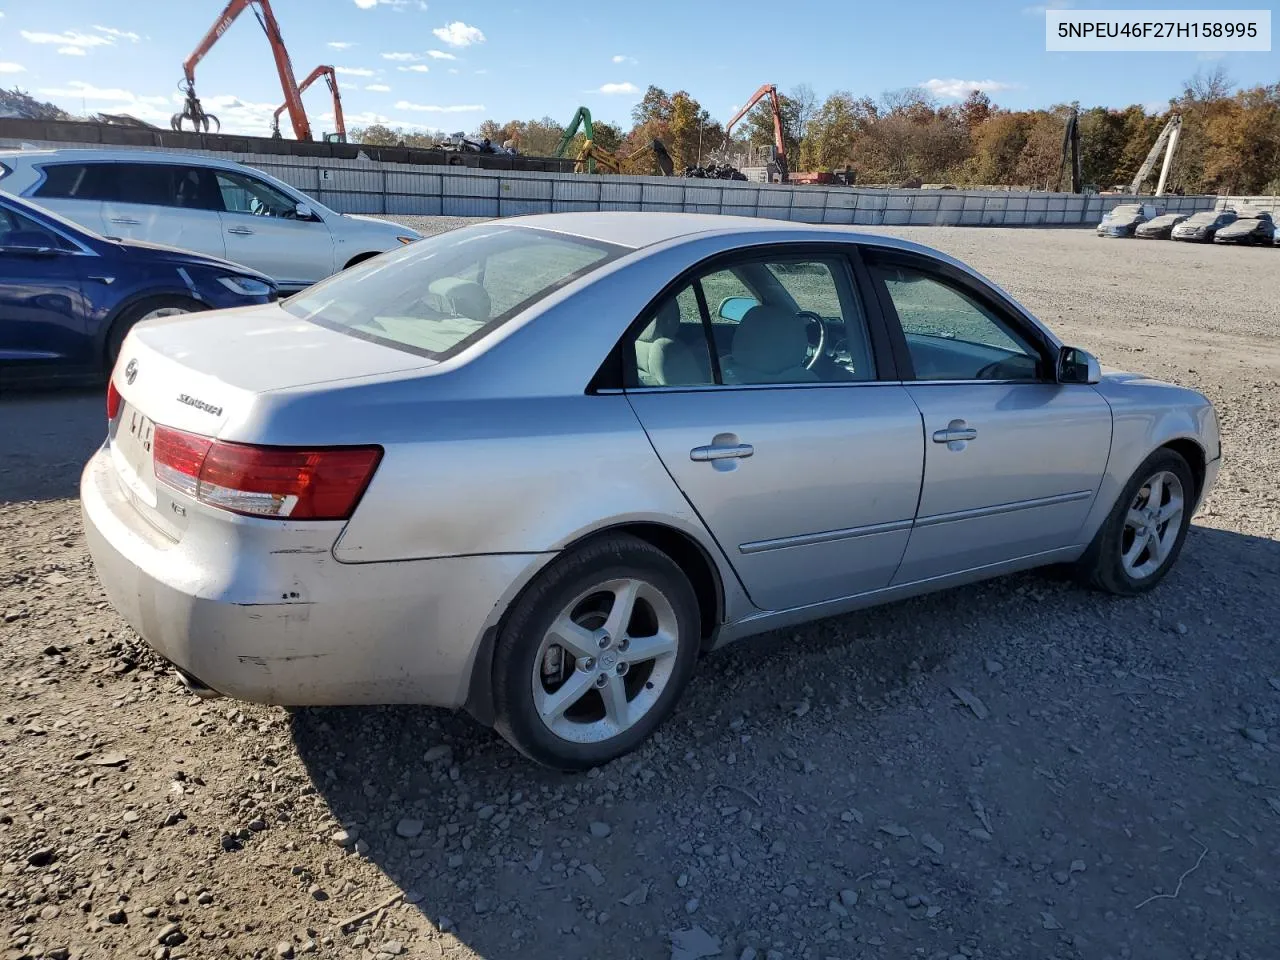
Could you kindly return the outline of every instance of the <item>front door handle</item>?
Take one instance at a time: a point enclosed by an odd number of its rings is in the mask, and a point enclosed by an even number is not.
[[[139,225],[140,221],[137,219],[125,217],[119,217],[117,218],[111,218],[109,222],[123,225]]]
[[[935,431],[932,436],[933,442],[947,445],[950,450],[965,450],[968,441],[976,440],[977,433],[976,429],[969,427],[963,419],[952,419],[946,428]]]
[[[741,443],[729,445],[709,445],[696,447],[690,450],[690,459],[699,462],[747,458],[754,454],[754,447],[750,444]]]
[[[246,236],[252,235],[253,231],[244,227],[232,227],[227,230],[228,233],[237,235]]]

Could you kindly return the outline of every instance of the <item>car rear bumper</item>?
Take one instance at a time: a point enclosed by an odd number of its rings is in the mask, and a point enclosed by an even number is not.
[[[88,547],[99,579],[112,606],[160,655],[214,692],[244,700],[285,706],[412,703],[453,708],[465,704],[480,639],[517,590],[548,555],[510,554],[364,564],[339,563],[330,552],[339,524],[318,534],[317,525],[228,517],[194,507],[185,533],[176,542],[156,531],[122,493],[105,446],[88,462],[81,479],[82,514]]]

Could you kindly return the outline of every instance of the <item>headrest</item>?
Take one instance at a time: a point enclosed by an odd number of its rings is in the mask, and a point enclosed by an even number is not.
[[[778,373],[804,364],[808,349],[808,339],[804,323],[794,313],[775,307],[762,304],[749,308],[734,334],[732,352],[735,365],[766,373]]]
[[[440,298],[452,314],[482,322],[490,320],[491,300],[483,286],[476,282],[454,277],[446,277],[431,283],[428,288],[430,293]]]
[[[662,339],[677,339],[681,317],[677,301],[673,298],[665,301],[658,311],[653,320],[644,329],[638,338],[641,342],[652,342]]]

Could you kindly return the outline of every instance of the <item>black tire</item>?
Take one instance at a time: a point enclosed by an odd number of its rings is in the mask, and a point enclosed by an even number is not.
[[[613,535],[587,543],[555,560],[531,583],[511,609],[500,630],[494,651],[493,686],[496,730],[521,753],[540,764],[565,771],[581,771],[607,762],[632,751],[653,733],[673,709],[695,668],[701,639],[698,601],[686,576],[666,554],[645,541],[626,535]],[[556,735],[543,721],[535,707],[532,680],[541,642],[557,616],[580,595],[607,581],[628,578],[644,581],[658,591],[674,611],[677,627],[677,647],[672,670],[664,688],[647,712],[628,729],[608,739],[592,743],[575,742]]]
[[[1168,448],[1161,448],[1153,453],[1140,465],[1122,491],[1087,551],[1073,566],[1078,580],[1096,589],[1120,596],[1135,596],[1149,591],[1159,584],[1175,564],[1185,542],[1196,497],[1196,487],[1190,466],[1180,454]],[[1164,471],[1174,474],[1182,486],[1184,503],[1175,540],[1163,562],[1155,571],[1139,579],[1132,576],[1125,569],[1121,558],[1125,533],[1125,520],[1131,504],[1152,477]]]
[[[130,329],[146,315],[156,310],[168,308],[181,309],[185,312],[196,312],[206,309],[200,302],[191,299],[177,296],[157,296],[142,300],[125,309],[114,321],[108,333],[104,351],[104,366],[106,374],[110,375],[119,356],[119,352]]]

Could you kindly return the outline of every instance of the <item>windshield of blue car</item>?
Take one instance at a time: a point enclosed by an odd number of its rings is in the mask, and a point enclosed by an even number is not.
[[[508,320],[565,285],[629,251],[622,247],[576,236],[524,227],[484,224],[451,231],[421,240],[342,272],[282,302],[283,308],[296,316],[349,335],[435,359],[444,359],[480,340]]]
[[[12,207],[7,204],[0,204],[0,234],[15,232],[20,229],[24,232],[31,230],[41,231],[54,238],[54,242],[40,245],[55,248],[68,248],[74,246],[49,227],[53,227],[61,230],[73,237],[85,237],[100,241],[104,239],[98,234],[51,211],[41,208],[37,217],[22,205],[14,203]],[[30,246],[31,244],[6,243],[0,235],[0,246]]]

